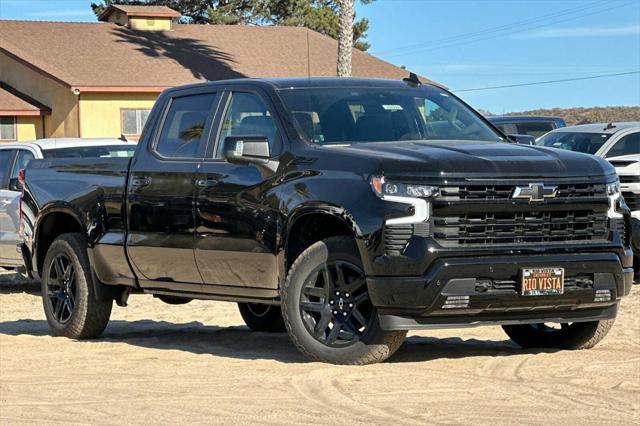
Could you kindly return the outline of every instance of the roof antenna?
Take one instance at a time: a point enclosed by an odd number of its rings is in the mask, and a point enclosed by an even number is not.
[[[308,28],[306,32],[307,53],[307,69],[308,79],[310,82],[311,76],[311,69],[310,50],[309,30]]]
[[[403,78],[403,81],[408,84],[415,87],[415,86],[419,86],[422,85],[422,82],[421,82],[416,74],[412,72],[411,71],[408,78]]]
[[[609,130],[615,128],[617,127],[612,123],[614,122],[610,122],[603,130]]]

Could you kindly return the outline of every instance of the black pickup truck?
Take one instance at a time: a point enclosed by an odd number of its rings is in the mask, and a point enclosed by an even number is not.
[[[23,253],[30,273],[41,278],[45,313],[52,333],[77,339],[98,337],[107,325],[114,301],[124,307],[131,291],[145,292],[175,305],[199,298],[236,302],[247,325],[255,331],[287,331],[296,347],[313,359],[334,363],[361,364],[384,360],[401,346],[407,330],[497,324],[521,347],[588,348],[599,342],[613,325],[620,299],[629,293],[632,282],[632,254],[629,242],[629,211],[621,197],[615,171],[606,161],[592,156],[549,148],[514,144],[476,112],[445,89],[411,80],[313,79],[234,80],[180,87],[166,91],[156,101],[133,158],[34,160],[25,171],[22,203]]]

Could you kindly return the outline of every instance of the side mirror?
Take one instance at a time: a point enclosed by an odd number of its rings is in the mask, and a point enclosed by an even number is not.
[[[20,192],[24,189],[23,188],[22,184],[18,178],[11,178],[9,181],[9,190],[12,191]]]
[[[510,140],[518,144],[531,145],[535,145],[535,137],[529,135],[515,134],[511,134],[507,136]]]
[[[263,136],[229,136],[224,139],[224,144],[223,157],[232,164],[265,164],[269,163],[270,155],[270,151],[268,139]]]

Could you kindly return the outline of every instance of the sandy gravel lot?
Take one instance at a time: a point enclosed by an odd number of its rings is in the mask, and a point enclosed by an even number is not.
[[[124,423],[135,424],[251,423],[258,424],[514,424],[640,424],[640,286],[624,301],[616,326],[605,340],[593,350],[573,352],[525,352],[512,345],[498,327],[412,333],[398,353],[386,363],[363,367],[340,367],[308,362],[290,345],[287,336],[250,332],[243,324],[234,304],[196,301],[184,306],[169,306],[149,296],[133,296],[127,309],[116,307],[103,339],[81,342],[48,336],[37,285],[12,282],[6,274],[0,282],[0,424]]]

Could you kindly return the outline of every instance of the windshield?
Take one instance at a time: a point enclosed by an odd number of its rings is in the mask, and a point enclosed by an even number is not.
[[[442,90],[432,86],[425,86],[417,88],[318,88],[284,89],[280,93],[287,107],[291,111],[300,131],[306,139],[316,144],[321,144],[418,140],[458,140],[501,141],[500,136],[468,107],[454,97]]]
[[[121,157],[125,158],[132,157],[136,148],[136,144],[126,145],[93,146],[65,148],[43,150],[43,158],[106,158]]]
[[[568,132],[552,132],[543,136],[536,141],[537,145],[542,146],[568,150],[584,153],[595,154],[604,144],[612,134],[600,133]]]

